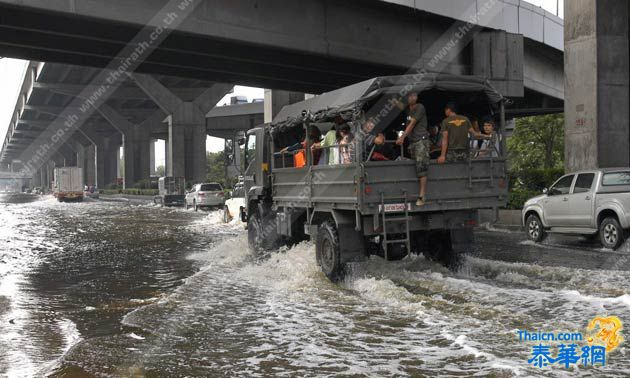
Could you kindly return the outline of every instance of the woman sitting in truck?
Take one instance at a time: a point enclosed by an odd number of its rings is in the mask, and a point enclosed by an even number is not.
[[[308,144],[306,136],[301,143],[296,143],[293,145],[284,148],[279,152],[282,154],[289,152],[294,152],[294,168],[300,168],[306,166],[306,149]],[[312,145],[311,149],[314,162],[319,162],[321,155],[321,149],[314,147],[321,142],[321,133],[319,129],[313,125],[309,129],[309,134]]]

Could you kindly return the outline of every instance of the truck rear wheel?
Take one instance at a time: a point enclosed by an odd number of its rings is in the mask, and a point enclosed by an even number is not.
[[[453,241],[452,232],[465,232],[461,230],[445,230],[441,231],[430,231],[423,235],[421,234],[415,236],[415,244],[418,249],[417,252],[421,252],[427,260],[433,261],[437,262],[453,271],[458,269],[462,261],[462,256],[465,251],[460,250],[460,246],[458,243],[458,248],[454,248]]]
[[[345,271],[344,266],[341,262],[339,237],[336,226],[331,221],[325,222],[318,228],[316,243],[316,256],[317,262],[324,274],[333,282],[337,282],[343,279]]]
[[[600,226],[600,237],[602,245],[606,248],[615,250],[615,249],[619,248],[624,241],[623,229],[620,225],[617,219],[613,217],[608,217],[603,220]]]
[[[546,237],[546,233],[543,225],[540,219],[537,215],[530,215],[526,221],[526,227],[528,238],[532,241],[539,243],[543,241]]]

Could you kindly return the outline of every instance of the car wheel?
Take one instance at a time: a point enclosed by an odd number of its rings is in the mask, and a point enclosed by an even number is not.
[[[316,260],[322,271],[332,282],[337,282],[343,279],[345,271],[344,266],[341,262],[341,258],[339,240],[337,229],[332,222],[325,222],[318,229],[316,244]]]
[[[619,223],[617,219],[613,217],[608,217],[603,220],[600,226],[600,239],[602,244],[605,248],[612,249],[617,249],[623,243],[624,239],[623,230]]]
[[[537,215],[530,215],[526,221],[526,229],[528,238],[532,241],[539,243],[545,239],[546,235],[542,222]]]

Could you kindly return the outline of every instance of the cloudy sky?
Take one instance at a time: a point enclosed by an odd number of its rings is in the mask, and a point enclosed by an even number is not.
[[[14,109],[16,101],[24,73],[26,62],[12,59],[0,59],[0,137],[0,141],[4,141],[4,137],[11,118],[11,114]],[[564,0],[527,0],[528,2],[541,7],[554,14],[559,9],[559,16],[563,17]],[[218,103],[222,104],[229,100],[229,96],[236,95],[242,95],[247,96],[250,101],[254,98],[263,98],[263,89],[236,86],[234,94],[226,96],[227,97]],[[208,138],[207,146],[209,151],[219,151],[223,149],[223,141],[212,138]],[[156,153],[156,164],[159,165],[163,164],[163,143],[158,146]]]

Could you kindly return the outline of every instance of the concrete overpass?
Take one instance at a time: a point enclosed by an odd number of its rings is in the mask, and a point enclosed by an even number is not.
[[[492,10],[486,14],[477,13],[489,0],[387,0],[349,0],[341,2],[310,0],[295,2],[268,0],[262,2],[236,1],[202,1],[191,16],[173,32],[139,68],[140,72],[311,93],[320,93],[376,76],[405,73],[412,66],[425,66],[432,58],[431,47],[456,21],[469,20],[481,26],[471,39],[471,43],[446,66],[447,72],[485,75],[494,80],[503,93],[512,96],[523,96],[523,86],[534,94],[562,100],[564,91],[562,68],[563,21],[555,16],[524,1],[514,0],[492,0]],[[78,0],[59,0],[52,2],[33,0],[0,0],[1,51],[7,56],[43,61],[105,67],[162,7],[167,0],[108,1]],[[495,31],[523,35],[522,39],[506,39]]]
[[[94,178],[101,186],[114,178],[115,154],[121,144],[125,144],[125,175],[127,184],[147,177],[151,138],[168,139],[167,165],[170,173],[200,180],[205,174],[202,141],[212,123],[204,117],[230,87],[232,83],[303,92],[318,93],[375,76],[400,73],[429,66],[456,32],[467,26],[462,19],[477,25],[462,37],[461,47],[446,51],[442,71],[486,76],[514,102],[507,114],[533,114],[561,107],[564,96],[562,64],[562,20],[527,3],[514,0],[498,0],[488,13],[479,12],[486,3],[480,0],[450,1],[343,1],[308,0],[297,3],[270,0],[262,2],[236,1],[206,1],[139,66],[136,74],[124,82],[96,112],[82,122],[80,131],[62,146],[51,160],[81,163],[97,159],[99,176]],[[30,0],[0,0],[0,55],[55,62],[44,65],[33,63],[29,69],[7,138],[4,143],[0,162],[7,163],[32,147],[34,139],[43,132],[54,133],[55,123],[81,93],[97,91],[99,83],[93,83],[98,68],[106,66],[129,42],[166,1],[142,0],[131,2],[122,1],[60,0],[53,2]],[[211,127],[217,136],[226,134],[218,128],[233,128],[224,124]],[[269,96],[275,100],[267,108],[279,109],[278,96]],[[83,145],[100,152],[81,152]]]

